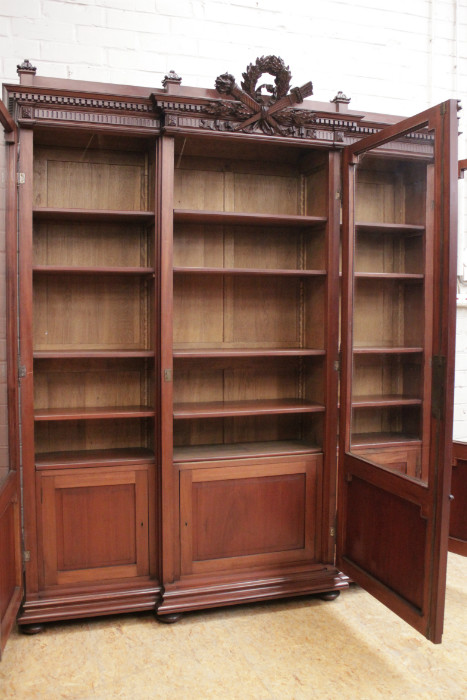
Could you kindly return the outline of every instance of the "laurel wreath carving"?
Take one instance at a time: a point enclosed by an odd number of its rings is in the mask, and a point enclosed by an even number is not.
[[[272,56],[258,57],[255,64],[250,64],[242,75],[243,79],[241,86],[246,93],[250,95],[253,99],[258,99],[261,94],[261,88],[264,87],[272,94],[271,101],[276,101],[289,93],[292,75],[288,67],[280,57]],[[275,76],[274,86],[265,84],[256,89],[258,79],[265,73]]]
[[[202,111],[207,114],[217,117],[236,119],[237,120],[242,120],[248,118],[253,112],[241,103],[236,101],[219,100],[217,101],[211,101],[203,107]]]

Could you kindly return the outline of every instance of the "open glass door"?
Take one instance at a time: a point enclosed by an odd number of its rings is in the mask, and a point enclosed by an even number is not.
[[[451,100],[354,143],[344,153],[342,364],[337,556],[339,568],[432,641],[441,642],[444,608],[449,516],[449,498],[452,434],[457,214],[457,101]]]
[[[16,256],[17,206],[16,183],[17,135],[16,126],[4,105],[0,101],[0,120],[5,136],[0,157],[0,168],[7,176],[0,179],[5,184],[0,191],[0,211],[5,213],[5,227],[0,226],[1,251],[6,251],[0,254],[0,331],[3,341],[0,345],[0,658],[16,616],[23,594],[20,534],[19,440],[17,434],[18,423],[16,329],[17,325],[16,286],[17,269]]]

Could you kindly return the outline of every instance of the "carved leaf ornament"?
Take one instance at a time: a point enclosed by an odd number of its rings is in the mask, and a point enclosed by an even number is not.
[[[285,127],[292,128],[314,123],[315,117],[313,113],[307,110],[294,110],[289,108],[293,105],[300,103],[313,92],[312,82],[308,82],[300,88],[293,88],[289,93],[292,74],[281,58],[274,56],[264,56],[257,59],[255,63],[248,66],[242,76],[243,80],[240,88],[231,74],[225,72],[215,80],[215,87],[220,94],[232,95],[237,101],[223,100],[211,102],[205,110],[216,117],[244,119],[234,130],[253,131],[261,130],[266,134],[287,134]],[[259,79],[265,74],[274,76],[274,84],[263,83],[257,87]]]

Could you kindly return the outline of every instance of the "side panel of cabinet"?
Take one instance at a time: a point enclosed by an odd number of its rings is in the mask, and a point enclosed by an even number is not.
[[[20,510],[18,496],[18,489],[17,472],[11,472],[6,480],[1,484],[0,493],[0,657],[15,619],[23,595],[20,537]]]
[[[180,515],[182,575],[226,571],[253,566],[272,565],[303,561],[312,562],[316,559],[320,532],[321,455],[312,460],[286,461],[274,464],[244,464],[240,466],[184,469],[180,474],[181,511]]]
[[[0,100],[0,136],[3,148],[0,154],[0,168],[4,182],[0,196],[0,209],[4,207],[5,221],[5,231],[0,240],[0,283],[2,291],[0,302],[0,332],[3,339],[0,354],[2,372],[0,392],[0,659],[15,620],[23,595],[23,577],[21,555],[21,518],[20,511],[19,446],[17,334],[17,190],[16,183],[17,161],[17,129],[5,105]]]
[[[449,540],[449,551],[466,556],[467,556],[467,443],[453,442],[453,462],[451,492],[453,499],[451,502]]]
[[[117,468],[107,469],[60,470],[55,473],[49,471],[38,475],[40,541],[43,561],[42,587],[142,576],[149,574],[149,536],[148,507],[152,476],[151,469],[145,466],[139,469]]]

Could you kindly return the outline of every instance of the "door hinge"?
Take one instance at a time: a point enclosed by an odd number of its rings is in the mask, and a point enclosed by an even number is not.
[[[445,102],[443,102],[440,106],[440,111],[441,115],[442,115],[446,114],[447,110],[447,107]]]
[[[333,364],[334,369],[336,372],[340,372],[341,370],[341,365],[342,355],[341,351],[339,351],[336,359]]]
[[[171,382],[172,380],[172,370],[170,369],[164,369],[163,375],[164,377],[164,381],[167,382]]]
[[[26,180],[26,174],[23,172],[17,172],[17,183],[18,185],[25,184]]]
[[[442,420],[444,416],[445,392],[446,366],[446,357],[439,355],[441,356],[433,356],[431,361],[432,363],[432,416],[438,420]]]
[[[26,370],[26,366],[22,365],[18,367],[18,376],[20,379],[26,377],[27,372]]]
[[[24,550],[23,553],[23,562],[25,563],[29,562],[31,558],[31,554],[29,550]]]
[[[336,535],[336,531],[335,527],[330,527],[330,531],[329,534],[331,538],[334,538]]]

